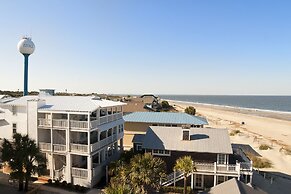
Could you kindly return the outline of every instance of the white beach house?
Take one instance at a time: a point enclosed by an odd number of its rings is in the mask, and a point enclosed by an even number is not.
[[[69,183],[83,185],[81,186],[91,187],[98,183],[105,173],[105,166],[112,160],[116,159],[123,148],[123,128],[124,123],[122,111],[122,107],[124,103],[106,100],[90,96],[59,96],[41,95],[39,96],[25,96],[20,98],[2,101],[0,104],[0,138],[12,139],[14,133],[28,134],[30,138],[35,139],[41,150],[48,160],[47,165],[47,176],[53,179],[58,179]]]

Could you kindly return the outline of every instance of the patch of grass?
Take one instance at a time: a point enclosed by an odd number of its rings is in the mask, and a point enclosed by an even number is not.
[[[256,156],[250,153],[246,153],[246,155],[247,155],[249,159],[251,159],[253,163],[253,167],[258,168],[271,168],[273,165],[271,161],[265,158]]]
[[[234,136],[240,133],[240,130],[233,130],[232,132],[231,130],[230,136]]]
[[[261,144],[259,147],[260,150],[265,150],[272,149],[269,145],[265,144]]]
[[[291,148],[289,147],[281,147],[279,151],[282,152],[283,152],[287,155],[291,155]]]

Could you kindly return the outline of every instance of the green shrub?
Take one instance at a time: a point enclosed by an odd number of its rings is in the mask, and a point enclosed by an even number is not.
[[[81,186],[77,184],[78,185],[74,185],[74,190],[79,191],[80,191]]]
[[[61,184],[62,187],[67,187],[67,182],[65,181],[64,180]]]
[[[61,185],[60,184],[60,181],[59,180],[55,180],[54,184],[57,186]]]
[[[267,150],[272,148],[268,145],[266,144],[261,144],[259,147],[260,150]]]
[[[67,186],[68,189],[71,190],[73,189],[73,184],[72,183],[68,183]]]
[[[232,132],[231,130],[230,136],[235,136],[235,135],[240,133],[240,130],[233,130]]]
[[[249,159],[251,159],[253,163],[253,167],[258,168],[271,168],[272,166],[272,165],[271,161],[265,158],[256,156],[250,153],[246,153],[246,155],[247,155]]]
[[[279,151],[282,152],[282,151],[287,155],[291,155],[291,148],[289,147],[281,147]]]
[[[167,109],[171,107],[168,102],[169,101],[162,101],[161,106],[162,104],[162,108]]]
[[[196,113],[196,109],[192,106],[187,107],[184,111],[186,113],[191,115],[195,115]]]

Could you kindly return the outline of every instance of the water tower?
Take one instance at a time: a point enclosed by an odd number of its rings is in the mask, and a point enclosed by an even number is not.
[[[32,38],[27,37],[23,37],[19,42],[17,46],[20,53],[24,55],[24,90],[23,94],[24,96],[28,95],[28,59],[29,55],[30,55],[34,52],[35,48],[35,46],[31,39]]]

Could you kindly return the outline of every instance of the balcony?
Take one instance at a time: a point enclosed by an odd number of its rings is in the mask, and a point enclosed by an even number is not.
[[[39,148],[43,151],[51,151],[51,143],[47,143],[39,142]]]
[[[77,130],[81,130],[88,129],[88,121],[82,121],[70,120],[70,128]]]
[[[67,128],[68,126],[68,120],[64,119],[53,119],[53,127],[56,128]]]
[[[240,171],[252,171],[252,166],[251,162],[240,163],[232,164],[218,164],[215,162],[213,163],[195,163],[196,168],[197,172],[203,172],[208,173],[206,172],[212,173],[217,172],[215,173],[232,174],[240,174]]]
[[[116,113],[112,115],[108,115],[106,116],[100,117],[100,125],[110,122],[117,120],[122,118],[122,113]]]
[[[71,172],[73,177],[81,178],[83,179],[87,179],[88,177],[88,170],[86,169],[73,167],[71,170],[72,170]]]
[[[84,153],[88,153],[88,145],[80,144],[73,144],[71,143],[70,145],[72,153],[73,152]]]
[[[43,127],[51,127],[51,120],[50,119],[40,118],[38,120],[38,126]]]
[[[58,144],[53,144],[53,151],[58,152],[65,152],[66,150],[66,145]]]

